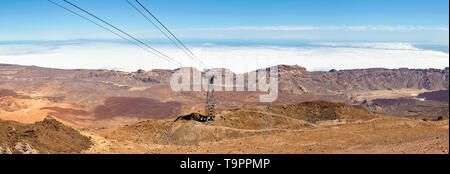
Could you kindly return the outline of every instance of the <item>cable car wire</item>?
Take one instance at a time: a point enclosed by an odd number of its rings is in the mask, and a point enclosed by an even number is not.
[[[144,50],[157,56],[159,56],[155,54],[155,53],[140,45],[115,32],[100,24],[80,14],[65,7],[51,0],[47,0],[50,2],[58,7],[59,7],[69,12],[86,20],[94,24],[103,29],[108,31],[121,38],[143,49]],[[167,59],[166,61],[168,61]],[[171,61],[170,63],[172,63]]]
[[[149,22],[156,28],[175,45],[179,48],[189,57],[196,63],[201,66],[204,70],[206,68],[203,64],[193,58],[191,54],[185,49],[171,37],[165,32],[156,24],[149,18],[140,10],[128,0],[125,1],[138,12]]]
[[[179,44],[181,44],[184,48],[186,50],[199,62],[205,67],[203,68],[207,68],[206,64],[205,64],[192,52],[188,49],[186,45],[181,42],[182,41],[178,39],[164,24],[152,13],[142,4],[137,0],[135,1],[149,14],[168,32],[171,36],[177,40]]]
[[[63,1],[74,7],[80,10],[97,19],[108,25],[113,28],[125,35],[129,37],[143,45],[148,48],[156,52],[155,55],[165,60],[173,63],[178,65],[178,66],[182,67],[184,66],[183,64],[164,54],[140,40],[122,30],[106,21],[82,8],[66,0]],[[159,54],[156,54],[157,53]]]

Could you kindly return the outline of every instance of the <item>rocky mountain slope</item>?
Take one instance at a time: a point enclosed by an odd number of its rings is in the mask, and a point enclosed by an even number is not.
[[[349,93],[353,91],[376,90],[381,90],[385,89],[389,90],[406,88],[435,90],[442,89],[448,89],[449,79],[449,68],[441,70],[439,69],[381,69],[365,69],[347,70],[335,71],[318,74],[307,72],[304,68],[296,66],[280,66],[281,89],[299,89],[290,91],[293,92],[307,92],[323,94],[332,93]]]
[[[376,114],[363,109],[355,108],[346,104],[322,101],[310,101],[301,103],[225,110],[220,112],[216,121],[208,123],[200,122],[191,119],[195,114],[182,116],[176,119],[158,120],[149,120],[123,126],[106,128],[94,127],[87,128],[82,131],[94,140],[94,146],[84,153],[418,153],[448,153],[448,127],[448,120],[428,122],[416,119],[393,117]]]
[[[449,81],[449,68],[441,69],[409,69],[405,68],[397,69],[387,69],[379,68],[332,71],[323,73],[315,73],[307,71],[305,68],[295,65],[291,66],[287,65],[279,65],[278,68],[280,72],[280,90],[296,93],[303,93],[307,92],[316,93],[325,93],[348,92],[354,90],[370,90],[410,88],[435,90],[440,89],[448,89]],[[39,79],[43,79],[47,80],[54,79],[77,80],[103,82],[109,82],[125,88],[140,86],[147,86],[165,84],[167,85],[171,76],[176,70],[150,70],[152,71],[139,70],[132,73],[109,70],[68,70],[44,68],[32,66],[24,66],[0,64],[0,80],[5,81],[11,80],[24,81],[31,81]]]
[[[173,92],[168,84],[170,76],[177,70],[158,70],[130,72],[124,72],[109,70],[68,70],[45,68],[30,66],[8,65],[0,64],[0,118],[28,123],[42,120],[49,116],[70,125],[81,125],[99,119],[122,117],[128,117],[150,119],[164,119],[178,116],[177,115],[203,111],[205,92]],[[345,70],[316,73],[299,66],[279,65],[279,88],[278,99],[273,103],[260,103],[258,99],[261,92],[217,92],[218,110],[266,105],[295,103],[312,100],[338,101],[354,105],[360,105],[378,113],[377,108],[365,104],[377,99],[390,99],[394,96],[402,97],[440,90],[448,90],[448,80],[449,69],[376,69],[367,69]],[[391,114],[409,112],[412,108],[402,108],[401,112],[384,109],[382,113]],[[448,102],[443,101],[431,104],[440,108],[448,107]],[[388,108],[397,108],[393,106],[378,105]],[[150,112],[147,107],[158,108]],[[426,116],[420,112],[414,116]],[[376,97],[370,96],[374,93],[378,93]],[[414,107],[421,104],[416,103]],[[164,105],[169,107],[159,107]]]
[[[146,121],[131,125],[108,132],[112,138],[129,139],[133,141],[148,141],[153,143],[182,145],[186,144],[190,145],[202,142],[219,141],[227,139],[233,139],[266,134],[274,131],[297,130],[319,127],[322,125],[346,124],[347,123],[370,120],[378,117],[376,114],[341,103],[337,103],[322,101],[314,101],[295,104],[290,104],[270,106],[265,106],[237,109],[228,110],[218,113],[216,121],[209,123],[204,123],[198,122],[191,118],[192,114],[180,117],[175,119],[155,121],[155,120]]]
[[[25,154],[51,154],[60,153],[65,154],[78,153],[91,147],[92,143],[88,137],[82,135],[77,131],[72,128],[68,127],[53,119],[44,119],[43,121],[32,124],[22,124],[17,122],[0,120],[0,154],[20,153]]]

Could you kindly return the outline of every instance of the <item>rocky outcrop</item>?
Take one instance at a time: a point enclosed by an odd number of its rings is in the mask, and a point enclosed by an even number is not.
[[[4,148],[0,146],[0,154],[12,154],[12,153],[11,149],[7,148],[8,147]]]
[[[19,154],[38,154],[42,153],[47,154],[62,153],[66,154],[71,153],[79,153],[89,148],[92,144],[89,138],[82,135],[74,129],[66,126],[59,122],[53,119],[44,119],[46,120],[32,124],[23,124],[11,121],[6,121],[0,120],[0,153],[6,154],[10,153]]]
[[[15,148],[19,153],[24,154],[40,154],[40,151],[33,148],[32,146],[27,143],[24,143],[20,142],[15,145]]]

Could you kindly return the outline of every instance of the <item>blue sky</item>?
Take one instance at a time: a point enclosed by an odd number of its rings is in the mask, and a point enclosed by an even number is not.
[[[139,0],[147,7],[169,28],[199,57],[212,67],[228,68],[236,72],[245,72],[279,64],[301,65],[310,70],[348,69],[361,68],[444,68],[449,66],[449,0],[444,0]],[[46,0],[0,0],[0,63],[27,65],[71,69],[113,69],[125,71],[134,71],[138,69],[177,68],[173,63],[168,62],[142,49],[123,41],[116,36],[52,4]],[[69,0],[126,31],[187,66],[199,67],[181,50],[169,43],[169,41],[124,0]],[[60,0],[53,0],[72,10],[83,13]],[[135,4],[135,0],[129,0]]]
[[[449,0],[315,0],[140,0],[143,4],[156,14],[159,18],[181,38],[188,40],[309,40],[332,41],[374,41],[428,43],[448,45],[449,31]],[[41,40],[107,39],[117,39],[115,36],[88,22],[53,5],[46,0],[1,0],[0,5],[0,41]],[[164,37],[159,33],[123,0],[70,0],[73,2],[140,38],[145,39],[156,39]],[[62,0],[53,0],[69,7]]]

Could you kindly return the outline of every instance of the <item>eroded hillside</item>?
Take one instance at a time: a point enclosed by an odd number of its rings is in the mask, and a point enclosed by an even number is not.
[[[177,119],[161,120],[150,120],[128,125],[111,128],[100,128],[92,127],[82,130],[83,134],[92,137],[95,145],[84,153],[448,153],[448,120],[429,122],[418,119],[399,118],[380,115],[361,109],[355,108],[346,104],[320,101],[272,106],[266,106],[227,110],[219,113],[216,121],[207,123],[200,122],[190,119],[192,115],[181,116]]]
[[[162,119],[173,118],[180,115],[203,111],[205,92],[173,92],[168,84],[170,76],[177,70],[158,70],[130,72],[125,72],[105,70],[68,70],[44,68],[32,66],[0,65],[0,119],[30,123],[40,121],[49,116],[71,126],[82,126],[99,119]],[[436,69],[366,69],[333,71],[321,73],[313,73],[300,66],[278,65],[280,73],[278,99],[273,103],[260,103],[258,99],[262,92],[236,92],[216,91],[216,97],[219,102],[218,110],[277,104],[288,104],[311,100],[319,100],[336,101],[360,106],[375,112],[384,113],[389,115],[410,116],[421,118],[428,117],[448,117],[448,112],[439,112],[429,115],[429,108],[440,110],[448,108],[448,101],[436,101],[432,100],[423,102],[416,101],[411,104],[400,106],[394,102],[380,102],[376,99],[395,99],[416,96],[426,92],[448,90],[448,68],[440,70]],[[147,110],[147,107],[156,108]]]
[[[79,153],[89,148],[93,145],[88,137],[81,135],[78,131],[63,124],[53,119],[44,119],[46,120],[32,124],[25,124],[9,121],[0,120],[0,154],[16,153],[27,154],[66,154]]]

